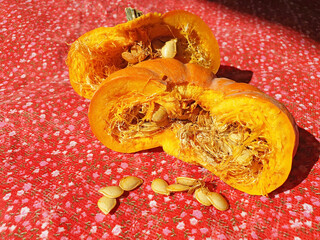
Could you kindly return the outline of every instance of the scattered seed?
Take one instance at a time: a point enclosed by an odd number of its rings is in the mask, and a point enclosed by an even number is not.
[[[116,201],[117,203],[116,199],[112,198],[109,198],[105,196],[101,197],[98,201],[98,206],[101,211],[105,214],[108,214],[116,205]]]
[[[163,47],[161,49],[161,53],[163,58],[174,58],[177,52],[176,43],[177,45],[177,39],[172,39],[168,41],[167,41]]]
[[[175,183],[170,185],[167,188],[168,191],[173,192],[181,192],[186,191],[190,189],[190,187],[185,185]]]
[[[221,194],[216,192],[212,192],[205,186],[205,182],[201,179],[197,179],[185,177],[176,177],[176,183],[170,185],[162,179],[158,178],[153,180],[151,184],[151,187],[154,192],[161,194],[168,195],[172,192],[181,192],[188,191],[189,194],[193,194],[194,198],[199,202],[205,206],[209,206],[213,205],[217,209],[221,211],[225,211],[229,209],[229,205],[227,201]]]
[[[194,197],[202,204],[206,206],[208,206],[212,205],[207,196],[207,192],[209,191],[205,188],[201,187],[201,188],[196,189],[194,193]]]
[[[101,193],[105,196],[109,198],[117,198],[121,196],[123,194],[124,190],[118,186],[108,186],[103,188],[102,188],[98,191]]]
[[[215,192],[209,192],[206,194],[208,199],[215,208],[221,211],[225,211],[226,210],[229,208],[229,205],[225,198],[220,194]]]
[[[130,191],[141,185],[143,182],[144,181],[140,178],[133,176],[129,176],[122,178],[119,183],[119,185],[122,189],[126,191]]]
[[[190,187],[195,185],[198,180],[193,178],[185,177],[178,177],[174,180],[176,180],[176,183],[188,186],[190,186]]]
[[[167,190],[168,184],[165,180],[158,178],[156,179],[154,179],[151,184],[151,187],[153,191],[159,194],[168,195],[170,194],[170,191]]]

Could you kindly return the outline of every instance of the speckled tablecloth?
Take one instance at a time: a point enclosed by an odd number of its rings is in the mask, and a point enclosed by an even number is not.
[[[72,0],[40,1],[34,0],[18,1],[0,0],[0,180],[0,238],[5,239],[170,239],[255,239],[320,239],[320,182],[319,141],[320,135],[319,122],[320,34],[319,1],[263,1],[218,1],[188,0],[182,1],[164,0],[160,1]],[[145,12],[164,12],[175,9],[184,9],[197,14],[210,26],[220,45],[222,66],[221,75],[230,75],[234,78],[252,76],[250,83],[258,87],[284,104],[292,113],[300,128],[300,146],[293,162],[293,168],[289,178],[283,186],[267,197],[251,196],[230,187],[214,176],[215,187],[229,199],[230,210],[223,212],[202,205],[185,193],[178,193],[171,196],[156,195],[150,188],[150,182],[158,176],[172,183],[175,177],[185,175],[198,178],[208,175],[207,170],[181,162],[158,149],[131,154],[121,154],[107,149],[92,135],[88,124],[87,113],[89,101],[78,96],[70,85],[65,61],[70,43],[89,30],[102,26],[111,26],[125,21],[124,7],[134,7]],[[144,179],[144,185],[120,199],[116,211],[108,215],[101,214],[96,204],[100,196],[97,190],[104,186],[118,183],[120,178],[127,175],[135,175]]]

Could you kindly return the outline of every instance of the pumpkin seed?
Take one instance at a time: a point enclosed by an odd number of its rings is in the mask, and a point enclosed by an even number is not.
[[[220,194],[215,192],[207,192],[207,194],[206,194],[208,199],[215,208],[221,211],[224,211],[228,209],[229,207],[229,205],[225,198]]]
[[[108,187],[101,188],[98,192],[102,193],[105,196],[109,198],[117,198],[121,196],[123,194],[124,190],[118,186],[106,186]]]
[[[153,191],[159,194],[168,195],[170,194],[170,191],[167,190],[168,184],[165,180],[158,178],[156,179],[154,179],[151,184],[151,187]]]
[[[109,198],[105,196],[104,196],[99,199],[97,204],[98,204],[99,209],[105,214],[108,214],[116,205],[116,201],[117,203],[116,199],[112,198]]]
[[[198,180],[193,178],[185,177],[178,177],[174,180],[176,180],[176,183],[188,186],[190,186],[190,187],[195,185],[196,184]]]
[[[207,192],[209,191],[205,188],[201,187],[201,188],[196,189],[194,193],[194,197],[202,204],[206,206],[208,206],[212,205],[207,196]]]
[[[177,39],[172,39],[168,41],[167,41],[163,47],[161,49],[161,53],[163,58],[174,58],[177,52],[176,43],[177,45]]]
[[[128,62],[128,63],[133,64],[143,61],[149,54],[149,49],[145,46],[144,46],[142,42],[136,42],[131,48],[121,54],[122,58]]]
[[[157,122],[155,123],[160,123],[165,122],[168,118],[168,114],[166,110],[163,106],[161,106],[158,108],[159,109],[155,111],[152,116],[152,121]]]
[[[242,137],[242,134],[240,133],[233,133],[229,134],[229,139],[235,143],[239,143],[237,142],[241,141]]]
[[[173,184],[169,185],[167,188],[168,191],[173,192],[181,192],[189,190],[191,188],[188,186],[176,183]]]
[[[144,181],[140,178],[133,176],[129,176],[122,178],[119,183],[119,185],[122,189],[126,191],[130,191],[141,185],[143,182]]]
[[[244,165],[249,165],[249,164],[252,160],[253,157],[250,151],[249,150],[245,150],[239,155],[241,156],[239,156],[235,159],[239,164]]]
[[[151,122],[144,122],[146,123],[142,123],[140,126],[140,127],[139,131],[146,132],[150,132],[154,131],[159,130],[159,126],[155,123]]]

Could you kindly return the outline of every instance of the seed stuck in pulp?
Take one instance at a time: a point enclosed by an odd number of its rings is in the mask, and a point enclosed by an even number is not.
[[[177,39],[172,39],[168,41],[167,41],[163,47],[161,48],[161,52],[162,58],[174,58],[177,52],[177,48],[176,47],[177,43]]]
[[[109,198],[117,198],[121,196],[123,194],[124,190],[118,186],[106,186],[108,187],[101,188],[98,192],[102,193],[105,196]]]
[[[166,110],[163,106],[161,106],[153,113],[152,117],[152,121],[156,122],[157,125],[166,125],[168,122],[168,114]]]
[[[133,176],[128,176],[123,178],[122,178],[119,183],[119,185],[122,189],[126,191],[130,191],[136,188],[142,184],[143,182],[144,181],[140,178]]]
[[[133,46],[129,47],[131,48],[121,54],[122,58],[128,62],[130,64],[135,64],[142,61],[148,57],[150,53],[150,49],[141,42],[136,42]]]
[[[116,205],[117,200],[113,198],[109,198],[105,196],[101,197],[98,201],[98,203],[97,203],[99,208],[103,213],[107,215]]]
[[[170,195],[170,191],[168,191],[167,186],[168,188],[168,184],[165,180],[158,178],[156,179],[154,179],[151,184],[151,187],[153,191],[159,194],[166,195]]]

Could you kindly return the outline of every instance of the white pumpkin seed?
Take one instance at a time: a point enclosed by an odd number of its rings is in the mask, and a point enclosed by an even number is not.
[[[174,58],[177,52],[176,43],[177,45],[177,39],[172,39],[168,41],[167,41],[163,47],[161,49],[161,53],[163,58]]]
[[[241,141],[242,137],[242,134],[240,133],[233,133],[229,134],[229,139],[235,143],[239,143],[237,142]]]
[[[202,204],[206,206],[210,206],[211,204],[211,203],[208,198],[207,195],[208,190],[205,188],[201,187],[201,188],[196,189],[194,193],[194,197]]]
[[[185,185],[175,183],[170,185],[167,188],[168,191],[173,192],[180,192],[187,191],[191,188],[190,187]]]
[[[226,199],[220,194],[216,192],[207,192],[207,197],[208,199],[215,208],[221,211],[224,211],[228,209],[229,207],[229,205]]]
[[[158,178],[156,179],[154,179],[151,184],[151,187],[153,191],[159,194],[165,195],[169,195],[170,193],[171,192],[167,190],[168,184],[165,180]]]
[[[108,214],[116,205],[116,201],[117,203],[116,199],[112,198],[109,198],[105,196],[104,196],[99,199],[97,204],[98,204],[99,209],[105,214]]]
[[[252,157],[253,159],[253,156],[251,152],[249,151],[251,150],[245,150],[234,160],[238,163],[242,165],[248,165],[249,162],[250,164]]]
[[[141,185],[143,182],[144,181],[140,178],[133,176],[129,176],[122,178],[119,183],[119,185],[122,189],[126,191],[130,191]]]
[[[196,184],[198,180],[193,178],[185,177],[178,177],[174,180],[176,180],[176,183],[188,186],[190,186],[190,187],[195,185]]]
[[[124,190],[118,186],[108,186],[103,188],[102,188],[98,191],[101,193],[105,196],[109,198],[117,198],[121,196],[123,194]]]

